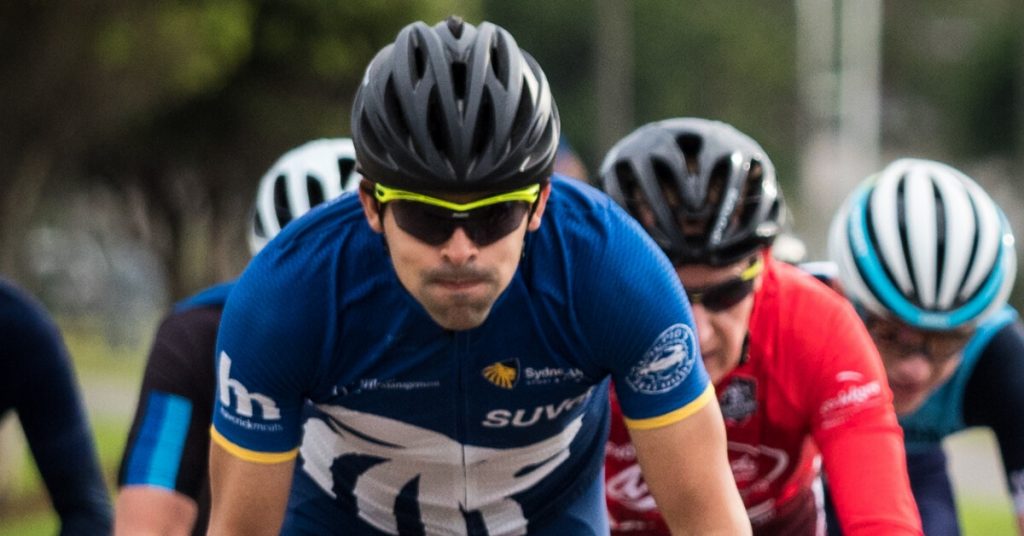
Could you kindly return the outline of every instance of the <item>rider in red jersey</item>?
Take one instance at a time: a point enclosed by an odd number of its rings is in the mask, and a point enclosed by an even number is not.
[[[784,210],[771,162],[756,142],[725,123],[690,118],[661,121],[641,128],[618,143],[607,156],[600,172],[605,190],[636,217],[673,261],[693,307],[703,360],[715,386],[726,424],[730,464],[756,535],[823,535],[825,521],[820,501],[819,468],[823,460],[844,534],[921,534],[920,520],[910,491],[903,452],[903,442],[879,355],[853,308],[824,285],[796,268],[772,259],[767,250],[779,231]],[[606,494],[613,534],[668,534],[643,481],[629,437],[630,424],[613,396],[613,422],[606,455]]]

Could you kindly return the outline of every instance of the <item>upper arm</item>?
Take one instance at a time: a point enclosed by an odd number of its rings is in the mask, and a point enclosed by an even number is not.
[[[821,346],[814,348],[797,361],[817,363],[816,372],[807,379],[807,383],[815,385],[810,405],[812,432],[820,450],[837,514],[845,534],[920,534],[920,521],[909,483],[902,436],[891,401],[891,395],[881,360],[862,323],[844,303],[841,309],[834,311],[827,337],[815,336]]]
[[[987,426],[992,429],[997,439],[1010,490],[1015,499],[1015,503],[1024,506],[1024,418],[1024,390],[1020,389],[1020,381],[1024,376],[1024,327],[1017,321],[1007,325],[994,335],[980,355],[966,387],[964,398],[964,419],[968,426]],[[1018,513],[1024,514],[1019,506]]]
[[[613,376],[623,414],[630,421],[647,421],[645,426],[656,427],[681,419],[701,406],[700,398],[707,390],[709,382],[699,351],[692,313],[678,276],[668,260],[636,222],[613,206],[607,215],[611,219],[622,218],[618,225],[608,225],[606,239],[601,242],[601,258],[585,263],[588,269],[575,275],[577,310],[582,326],[599,326],[583,336],[595,358],[595,362]]]
[[[234,452],[251,459],[278,460],[295,456],[300,439],[302,407],[319,375],[319,365],[324,357],[327,337],[328,312],[326,284],[328,277],[312,267],[306,272],[292,260],[283,265],[274,259],[281,253],[279,249],[264,251],[251,263],[233,290],[225,306],[217,338],[215,362],[216,385],[212,420],[214,441]]]
[[[668,525],[673,528],[673,534],[749,534],[750,525],[728,464],[725,429],[717,402],[713,399],[688,418],[660,427],[648,429],[631,429],[630,433],[647,485]]]
[[[104,483],[80,391],[70,360],[56,326],[41,308],[26,299],[10,299],[0,287],[0,325],[11,335],[1,343],[12,378],[14,405],[36,464],[49,492],[55,509],[60,517],[63,530],[96,533],[109,532],[112,519],[108,494]]]
[[[153,486],[179,492],[196,502],[207,482],[210,418],[215,387],[213,356],[218,323],[220,318],[219,308],[201,308],[171,315],[162,324],[156,335],[147,363],[137,407],[121,464],[118,481],[120,486]]]
[[[275,463],[262,463],[243,460],[229,452],[214,442],[210,451],[210,478],[213,491],[208,534],[223,535],[278,535],[284,517],[294,466],[294,459]]]

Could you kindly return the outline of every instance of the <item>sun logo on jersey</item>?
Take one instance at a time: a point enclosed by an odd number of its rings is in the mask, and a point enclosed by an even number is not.
[[[517,358],[500,362],[496,362],[484,368],[482,372],[483,377],[493,384],[504,389],[512,389],[515,385],[519,377],[519,366]]]

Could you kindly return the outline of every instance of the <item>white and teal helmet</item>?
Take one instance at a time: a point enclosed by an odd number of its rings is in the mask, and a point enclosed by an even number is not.
[[[356,161],[353,143],[349,138],[331,138],[311,141],[289,151],[280,157],[262,177],[258,188],[248,237],[251,253],[254,255],[279,233],[286,224],[304,214],[317,205],[335,198],[357,187],[362,177],[355,169]]]
[[[870,313],[899,320],[920,329],[943,330],[972,325],[1005,304],[1014,282],[1016,266],[1013,235],[1005,215],[981,187],[960,171],[936,161],[906,158],[895,161],[860,184],[843,204],[832,223],[828,243],[829,255],[837,265],[844,292],[856,304]]]

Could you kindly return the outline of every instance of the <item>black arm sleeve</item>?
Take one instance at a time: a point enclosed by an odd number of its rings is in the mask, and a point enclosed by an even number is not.
[[[964,411],[965,423],[969,426],[987,426],[992,429],[998,441],[1003,463],[1012,492],[1014,487],[1012,474],[1024,469],[1024,383],[1024,327],[1017,321],[1004,327],[995,334],[980,356],[965,390]]]
[[[109,498],[102,474],[78,385],[66,350],[58,330],[41,307],[10,287],[0,285],[0,352],[3,356],[5,373],[0,380],[7,383],[4,388],[12,398],[5,402],[17,412],[35,461],[60,520],[62,535],[108,534],[112,529],[112,515]]]
[[[195,500],[199,508],[196,533],[204,533],[209,509],[208,458],[211,417],[215,387],[214,357],[216,337],[222,310],[218,305],[187,310],[169,315],[161,324],[149,354],[138,404],[120,468],[118,482],[120,486],[140,484],[166,486]],[[169,472],[173,475],[170,482],[163,480]]]

